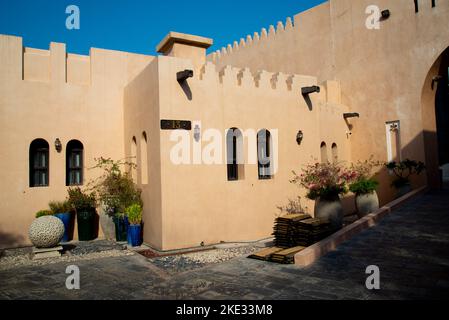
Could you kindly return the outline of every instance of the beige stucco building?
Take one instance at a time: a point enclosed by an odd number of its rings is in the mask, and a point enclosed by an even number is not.
[[[213,44],[211,39],[171,32],[158,46],[159,56],[150,56],[92,48],[89,57],[67,53],[64,44],[51,42],[49,50],[24,48],[20,37],[0,35],[0,168],[2,173],[0,188],[0,248],[28,244],[27,231],[36,211],[46,207],[49,201],[65,199],[68,185],[94,178],[98,173],[88,169],[99,156],[117,159],[135,157],[138,167],[133,176],[141,189],[144,203],[144,241],[157,249],[166,250],[233,241],[252,241],[270,236],[278,207],[301,192],[289,182],[293,171],[315,160],[352,161],[374,157],[383,161],[409,158],[425,161],[428,173],[414,180],[415,185],[439,186],[439,165],[449,162],[448,131],[449,1],[418,0],[418,13],[413,0],[330,0],[276,26],[248,36],[217,52],[207,55],[205,50]],[[261,174],[257,159],[257,132],[271,132],[267,144],[270,151],[270,167]],[[245,161],[236,167],[227,166],[227,131],[235,128],[239,159]],[[381,171],[380,201],[385,204],[394,197],[388,173]],[[188,156],[179,163],[173,160],[175,147],[188,140]],[[391,12],[388,18],[371,20],[373,12],[366,10],[370,4]],[[48,149],[47,161],[36,167],[29,154],[38,155]],[[170,125],[179,124],[162,120],[182,120],[187,130],[170,130]],[[302,96],[302,87],[319,86],[321,91]],[[354,210],[350,196],[345,202],[346,213]],[[193,76],[178,80],[184,70],[193,70]],[[398,133],[393,135],[389,129],[394,124],[400,125]],[[210,149],[219,136],[221,149]],[[347,113],[358,113],[359,117],[344,119]],[[373,29],[367,27],[367,20],[379,26]],[[61,142],[62,150],[55,149],[56,138]],[[296,139],[300,130],[304,136],[300,144]],[[303,201],[312,210],[314,202]]]

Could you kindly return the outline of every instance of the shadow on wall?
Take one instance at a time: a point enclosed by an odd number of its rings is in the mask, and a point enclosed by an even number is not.
[[[0,230],[0,248],[8,248],[17,247],[23,245],[26,241],[26,239],[22,236],[14,234],[8,233],[2,230]]]
[[[179,83],[189,101],[191,101],[193,98],[192,92],[190,87],[187,81],[183,81]]]
[[[403,160],[408,159],[422,161],[426,164],[426,170],[419,175],[415,175],[410,178],[412,183],[413,189],[426,185],[427,185],[433,189],[441,189],[441,176],[438,165],[437,134],[436,132],[423,131],[419,134],[408,144],[401,148],[401,159]],[[390,173],[384,166],[376,174],[376,178],[380,183],[380,188],[378,189],[378,193],[381,205],[388,203],[395,199],[397,192],[397,190],[391,185],[396,176]]]

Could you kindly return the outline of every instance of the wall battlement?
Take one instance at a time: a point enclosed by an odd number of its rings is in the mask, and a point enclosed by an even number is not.
[[[312,76],[293,74],[288,74],[281,72],[269,72],[265,70],[258,70],[253,72],[248,68],[239,68],[228,65],[218,69],[213,62],[207,62],[201,69],[198,78],[200,81],[215,82],[219,85],[229,87],[240,88],[248,90],[255,89],[260,89],[269,92],[284,94],[290,92],[299,96],[301,95],[301,88],[307,86],[320,85],[321,89],[320,96],[321,100],[336,106],[341,104],[341,91],[340,82],[335,80],[330,80],[319,83],[316,77]]]
[[[214,62],[218,62],[222,58],[228,55],[230,55],[239,51],[244,51],[245,48],[268,42],[282,36],[286,34],[290,34],[295,27],[291,18],[289,16],[286,20],[285,25],[280,20],[277,24],[275,28],[274,25],[270,25],[268,29],[264,28],[261,29],[260,33],[256,32],[252,35],[247,35],[246,38],[242,38],[238,41],[234,41],[232,45],[230,44],[208,55],[207,60]]]
[[[55,81],[59,83],[64,83],[83,86],[90,85],[91,81],[91,55],[87,56],[72,54],[66,52],[66,45],[62,43],[51,42],[48,50],[24,47],[22,38],[13,36],[4,35],[0,35],[0,55],[2,59],[2,63],[0,69],[14,75],[13,78],[27,81],[49,83]]]
[[[64,84],[86,87],[104,81],[111,83],[115,82],[121,86],[125,86],[155,57],[119,51],[95,48],[90,49],[89,55],[72,54],[66,51],[66,44],[62,43],[51,42],[48,50],[24,47],[22,37],[13,36],[0,34],[0,73],[7,74],[9,78],[15,80],[41,83]]]
[[[245,88],[252,88],[269,89],[281,91],[300,91],[301,87],[308,86],[317,85],[317,78],[312,76],[289,74],[285,74],[281,72],[270,72],[263,70],[258,70],[252,73],[249,68],[239,68],[228,65],[218,70],[215,64],[211,62],[207,62],[201,69],[199,76],[199,80],[206,81],[212,81],[217,80],[222,85],[237,86]]]

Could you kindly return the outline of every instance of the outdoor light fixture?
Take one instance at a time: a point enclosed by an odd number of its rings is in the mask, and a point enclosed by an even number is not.
[[[186,68],[186,70],[178,72],[177,73],[177,81],[179,82],[183,82],[189,78],[193,77],[193,70],[187,70]]]
[[[58,153],[62,151],[62,146],[61,142],[59,138],[56,138],[55,143],[55,148]]]
[[[199,142],[201,137],[201,132],[200,128],[198,124],[196,124],[194,128],[194,138],[196,142]]]
[[[320,87],[318,86],[311,86],[309,87],[302,87],[301,92],[302,90],[302,95],[308,95],[312,93],[319,93],[320,91]]]
[[[391,15],[390,10],[386,9],[387,10],[383,10],[381,13],[381,19],[384,20],[388,19],[390,16]]]
[[[302,141],[304,136],[303,137],[303,133],[301,130],[297,133],[296,140],[298,145],[301,145]]]
[[[343,114],[344,118],[345,119],[357,117],[358,118],[360,117],[359,113],[345,113]]]

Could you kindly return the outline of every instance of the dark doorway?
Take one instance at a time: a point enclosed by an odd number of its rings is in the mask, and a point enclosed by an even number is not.
[[[437,83],[437,87],[435,99],[435,110],[437,133],[439,160],[439,165],[449,164],[449,74],[448,70],[449,66],[449,50],[446,50],[443,55],[438,76],[434,79]]]

